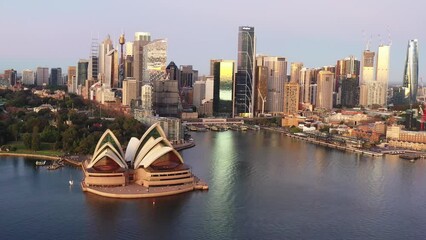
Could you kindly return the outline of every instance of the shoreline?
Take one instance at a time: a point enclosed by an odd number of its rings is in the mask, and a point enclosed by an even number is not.
[[[52,156],[36,154],[20,153],[13,153],[9,152],[5,153],[4,152],[0,152],[0,156],[7,156],[20,157],[33,158],[40,159],[44,159],[48,160],[57,161],[61,159],[61,157],[57,156]]]
[[[264,130],[272,131],[285,134],[288,137],[304,141],[319,146],[327,147],[348,152],[357,153],[364,155],[367,155],[373,157],[382,157],[386,154],[379,152],[374,152],[363,149],[353,148],[354,147],[343,146],[337,145],[333,143],[329,143],[317,140],[299,136],[286,132],[282,130],[282,131],[271,128],[266,128],[265,126]]]

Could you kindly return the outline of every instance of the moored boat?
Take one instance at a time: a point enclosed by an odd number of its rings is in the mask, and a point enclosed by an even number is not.
[[[46,165],[46,160],[41,160],[43,161],[36,161],[35,165],[36,163],[36,166],[42,166]]]

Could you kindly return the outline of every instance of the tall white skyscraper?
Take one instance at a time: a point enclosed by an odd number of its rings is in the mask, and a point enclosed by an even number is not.
[[[389,75],[390,53],[390,45],[380,45],[378,49],[377,62],[376,76],[376,80],[379,86],[379,91],[377,94],[378,101],[377,104],[382,106],[386,106],[387,104],[387,92],[389,79]]]
[[[360,105],[365,106],[371,105],[372,100],[370,96],[375,94],[373,88],[373,82],[375,81],[374,74],[374,64],[375,52],[373,52],[367,49],[363,52],[362,63],[362,71],[360,89]]]
[[[105,67],[106,69],[105,63],[107,55],[113,48],[113,43],[109,35],[108,35],[106,39],[99,45],[99,49],[98,68],[98,73],[100,77],[101,81],[105,79]]]

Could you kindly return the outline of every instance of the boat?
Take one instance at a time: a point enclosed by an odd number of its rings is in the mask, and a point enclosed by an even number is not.
[[[46,161],[44,160],[42,161],[36,161],[35,165],[36,163],[36,166],[42,166],[46,165]]]
[[[73,180],[69,180],[69,185],[72,186],[73,184]]]
[[[196,127],[192,125],[187,127],[189,128],[188,129],[191,131],[197,131],[198,130],[197,127]]]
[[[213,131],[219,131],[219,128],[216,126],[211,126],[210,130]]]
[[[247,131],[248,128],[246,128],[248,127],[243,125],[239,127],[241,128],[238,130],[243,131]]]

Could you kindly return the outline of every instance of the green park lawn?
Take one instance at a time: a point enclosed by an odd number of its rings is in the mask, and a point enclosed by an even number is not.
[[[22,141],[18,141],[16,142],[9,142],[7,145],[13,146],[17,148],[17,150],[13,152],[15,153],[32,154],[33,154],[49,156],[60,156],[64,154],[64,153],[60,151],[54,150],[53,149],[54,144],[48,143],[41,143],[41,146],[39,151],[35,151],[26,148]]]

